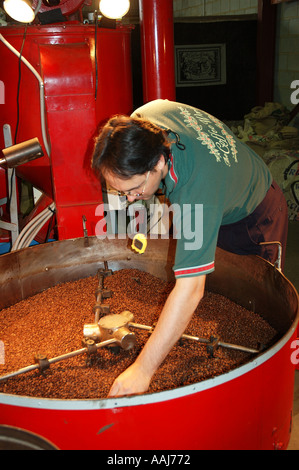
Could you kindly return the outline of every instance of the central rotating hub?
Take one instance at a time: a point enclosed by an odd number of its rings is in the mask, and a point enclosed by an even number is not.
[[[101,318],[98,323],[88,324],[84,325],[84,338],[102,342],[109,340],[115,340],[117,344],[121,346],[125,350],[130,350],[135,346],[136,342],[135,334],[129,330],[129,322],[134,321],[134,317],[132,313],[128,311],[125,311],[120,314],[115,314],[107,315]]]
[[[130,331],[128,327],[129,318],[122,314],[120,315],[108,315],[100,319],[99,323],[99,327],[101,335],[101,340],[103,341],[114,338],[121,347],[125,350],[131,349],[135,346],[136,342],[135,334]]]

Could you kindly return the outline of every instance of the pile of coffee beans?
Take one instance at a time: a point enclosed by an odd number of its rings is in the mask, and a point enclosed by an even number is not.
[[[39,353],[46,355],[48,359],[82,348],[83,330],[84,323],[94,323],[95,292],[98,286],[97,276],[59,285],[18,303],[0,312],[0,340],[4,342],[5,352],[5,364],[0,366],[0,377],[34,363],[34,356]],[[133,330],[137,340],[136,347],[129,351],[109,347],[100,348],[96,354],[79,356],[54,364],[42,373],[34,371],[0,382],[0,393],[14,394],[32,397],[67,399],[97,399],[106,397],[115,378],[133,362],[150,336],[147,331]],[[220,295],[214,293],[206,292],[193,316],[192,320],[185,333],[205,338],[212,336],[220,337],[221,341],[258,349],[261,344],[266,345],[271,343],[276,335],[276,331],[257,314],[249,311]],[[249,360],[250,354],[219,347],[212,358],[208,354],[206,346],[193,341],[182,339],[175,345],[154,376],[148,392],[157,392],[167,390],[202,381],[227,372]],[[105,299],[105,304],[110,304],[110,314],[119,314],[125,310],[129,310],[135,315],[135,322],[151,326],[156,322],[173,285],[142,271],[134,269],[125,269],[116,272],[105,279],[105,287],[113,292],[111,299]]]

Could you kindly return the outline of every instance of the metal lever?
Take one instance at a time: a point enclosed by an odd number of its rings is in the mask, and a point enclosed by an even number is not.
[[[274,264],[281,273],[281,268],[282,250],[282,246],[280,242],[278,241],[272,241],[270,242],[262,242],[258,244],[261,245],[267,245],[276,244],[278,247],[278,256],[276,261]]]
[[[106,304],[102,304],[102,300],[105,299],[110,298],[112,294],[110,290],[104,288],[104,279],[108,276],[112,275],[113,271],[110,269],[108,269],[108,263],[104,260],[104,268],[99,269],[97,274],[99,281],[98,287],[95,294],[96,296],[96,303],[93,308],[95,315],[95,323],[97,324],[101,315],[110,314],[110,306]]]
[[[199,342],[199,343],[206,344],[209,354],[214,353],[215,348],[221,347],[239,351],[251,354],[257,354],[261,351],[255,349],[242,346],[223,342],[218,339],[220,338],[210,337],[210,339],[202,338],[185,334],[181,335],[181,339],[186,339]],[[151,334],[155,328],[149,326],[133,323],[129,323],[129,326],[138,329],[148,330]]]
[[[85,347],[81,349],[50,359],[43,355],[39,355],[35,357],[36,364],[28,366],[19,370],[8,374],[4,376],[0,377],[0,382],[19,375],[39,369],[41,373],[42,372],[51,366],[50,365],[76,356],[97,351],[99,348],[107,346],[116,343],[116,339],[111,339],[98,343],[94,343],[93,345],[90,343]],[[93,348],[90,347],[93,346]]]

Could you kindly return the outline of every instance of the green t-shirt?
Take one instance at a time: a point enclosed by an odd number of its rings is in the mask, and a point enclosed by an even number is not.
[[[222,122],[205,112],[190,106],[165,100],[156,100],[145,105],[135,111],[132,116],[143,118],[164,129],[170,130],[169,139],[172,143],[168,174],[165,179],[165,193],[171,204],[177,244],[174,272],[176,277],[183,277],[207,274],[213,271],[218,235],[220,226],[235,223],[252,213],[265,196],[272,182],[272,177],[267,167],[259,156],[243,143],[235,138],[234,134]]]

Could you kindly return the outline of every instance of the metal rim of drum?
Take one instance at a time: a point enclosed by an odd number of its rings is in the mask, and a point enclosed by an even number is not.
[[[47,440],[31,432],[18,428],[4,425],[0,425],[0,451],[3,450],[58,450],[55,446]]]

